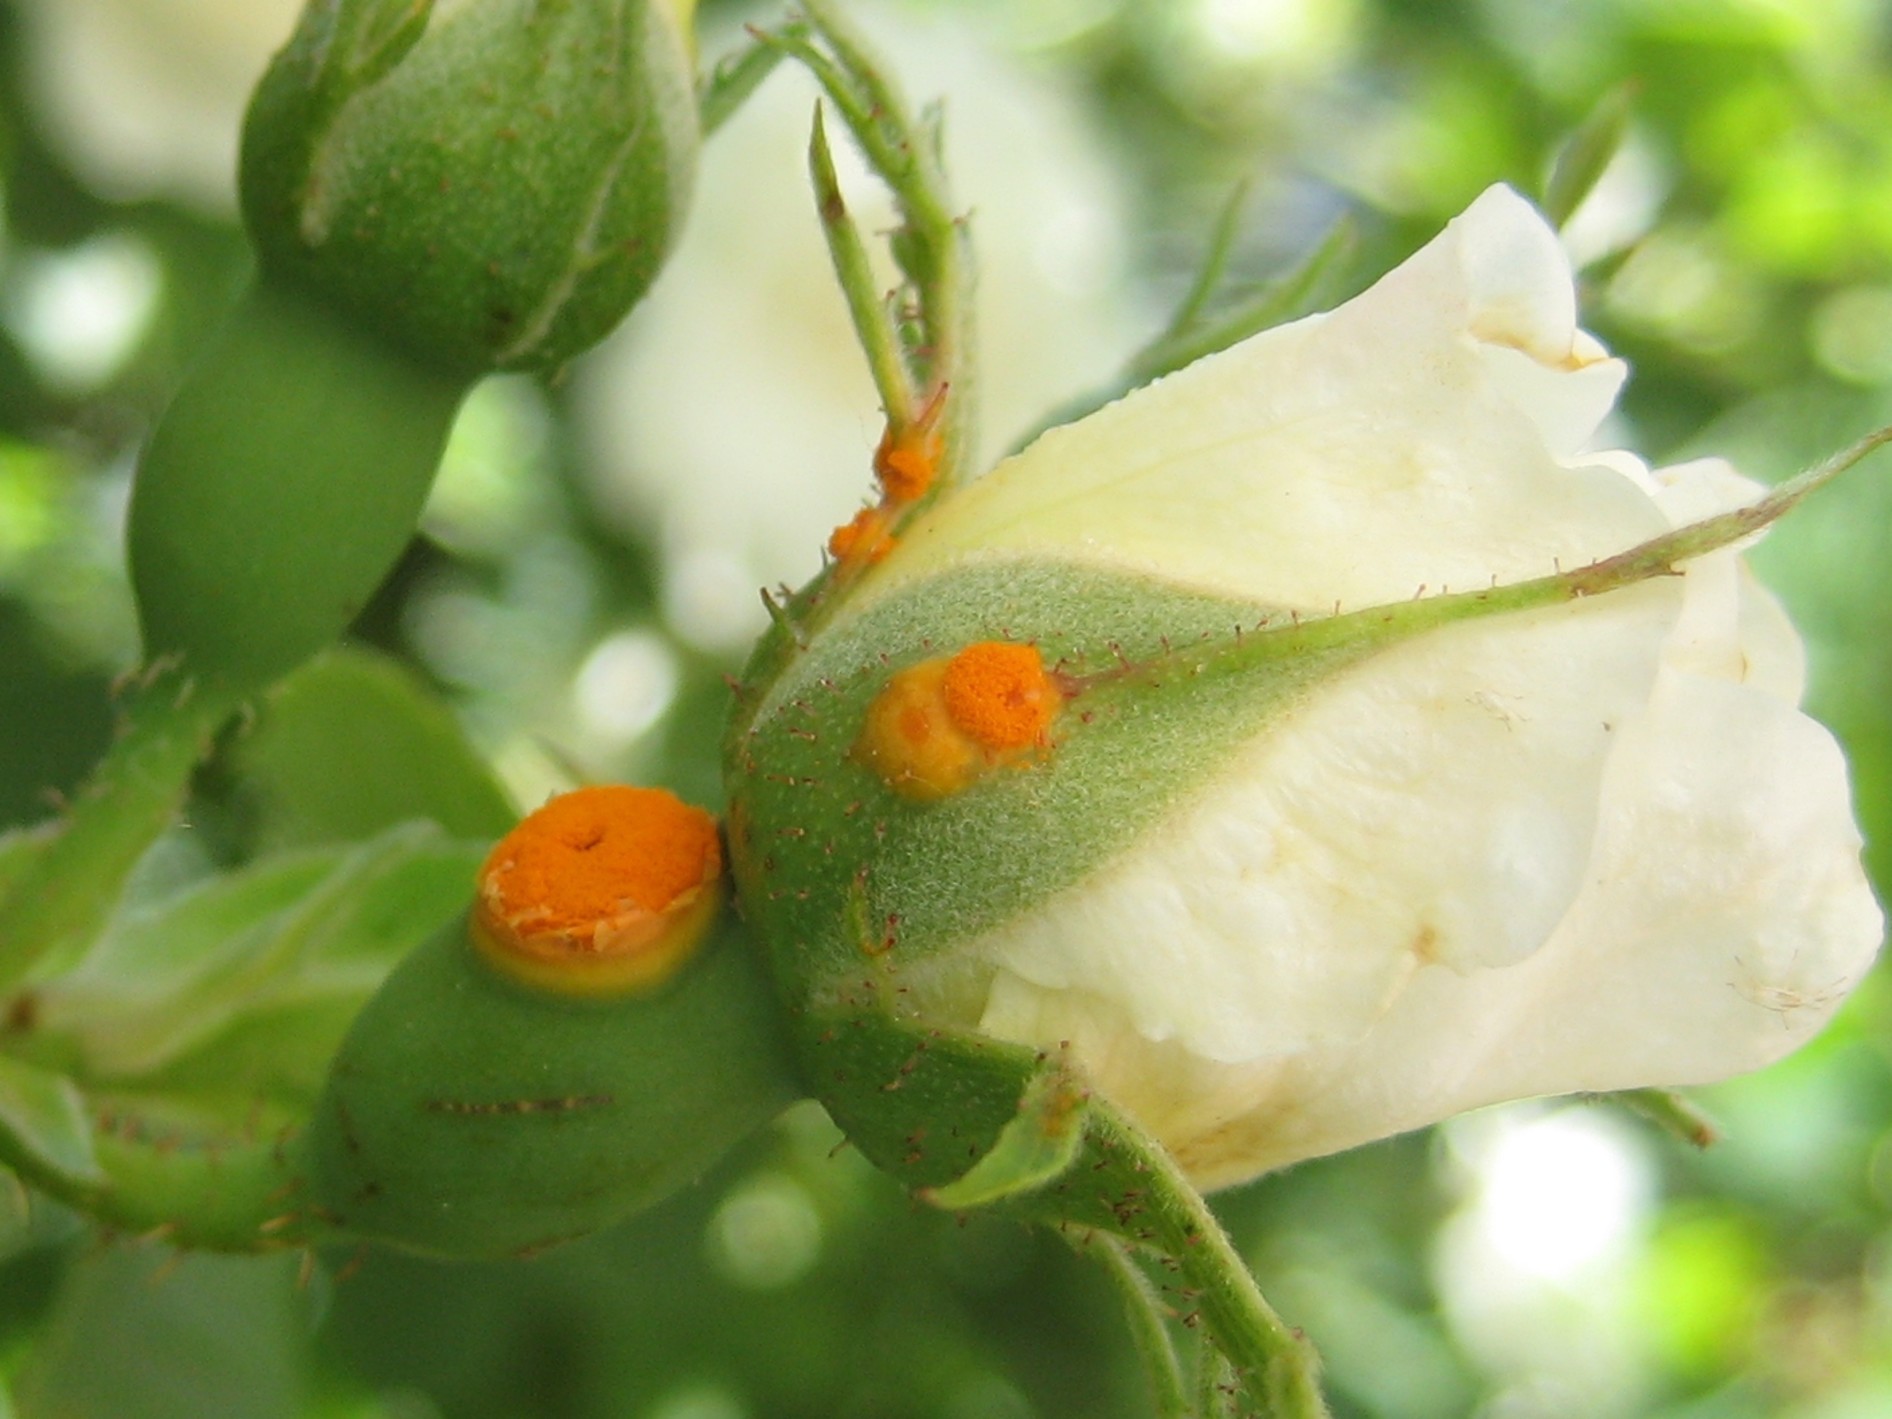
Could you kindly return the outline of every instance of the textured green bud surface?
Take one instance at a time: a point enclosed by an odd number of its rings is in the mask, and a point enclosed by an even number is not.
[[[368,326],[430,361],[469,371],[555,366],[608,333],[647,287],[671,242],[687,198],[698,141],[691,63],[674,7],[641,0],[467,0],[439,7],[410,0],[316,0],[258,88],[243,136],[242,185],[246,218],[266,271],[317,289]]]
[[[385,349],[301,300],[264,287],[252,293],[201,361],[162,418],[139,466],[130,512],[128,550],[148,659],[181,654],[188,669],[252,689],[280,676],[335,639],[368,600],[413,532],[465,385]]]
[[[344,1231],[426,1252],[458,1256],[489,1256],[529,1251],[593,1231],[671,1194],[797,1093],[761,964],[727,920],[720,933],[672,983],[651,996],[591,1002],[532,990],[502,978],[476,954],[457,923],[411,954],[364,1011],[338,1054],[312,1130],[313,1194]]]
[[[1084,877],[1204,782],[1229,753],[1311,685],[1364,652],[1359,643],[1324,649],[1304,645],[1294,658],[1268,656],[1255,608],[1112,572],[1051,563],[990,562],[907,587],[816,638],[743,715],[729,746],[732,858],[747,909],[769,943],[792,1000],[820,1003],[852,988],[864,965],[885,956],[909,971]],[[933,803],[902,799],[852,754],[870,703],[898,667],[991,638],[1035,642],[1046,663],[1074,676],[1105,676],[1069,706],[1044,754]]]

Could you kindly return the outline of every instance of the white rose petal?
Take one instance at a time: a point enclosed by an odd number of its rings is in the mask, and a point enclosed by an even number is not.
[[[1576,327],[1567,265],[1544,224],[1514,192],[1492,189],[1431,244],[1346,307],[1270,331],[1200,362],[1076,424],[1052,431],[912,528],[875,578],[874,597],[949,563],[976,557],[1048,555],[1120,567],[1267,605],[1307,610],[1356,609],[1447,587],[1466,590],[1583,564],[1659,532],[1667,525],[1643,478],[1625,475],[1625,456],[1583,457],[1576,450],[1607,412],[1625,370]]]
[[[1203,1186],[1218,1186],[1505,1098],[1709,1081],[1764,1064],[1809,1038],[1871,964],[1883,921],[1861,869],[1844,762],[1830,734],[1795,708],[1804,679],[1799,638],[1732,549],[1698,559],[1685,573],[1549,610],[1467,621],[1397,644],[1337,676],[1232,756],[1223,774],[1100,870],[977,939],[967,953],[987,973],[980,1027],[1036,1047],[1068,1043],[1104,1093],[1152,1128]],[[1544,222],[1515,195],[1496,188],[1404,266],[1341,310],[1256,337],[1039,443],[930,515],[885,565],[872,594],[968,559],[1028,557],[1097,562],[1296,610],[1365,607],[1448,585],[1471,588],[1582,564],[1753,498],[1755,486],[1715,460],[1651,473],[1629,454],[1579,451],[1609,408],[1623,370],[1576,326],[1569,270]]]

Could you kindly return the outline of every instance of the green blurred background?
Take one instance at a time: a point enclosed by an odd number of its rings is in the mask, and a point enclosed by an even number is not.
[[[1230,191],[1245,183],[1231,289],[1264,283],[1351,212],[1359,240],[1325,297],[1358,290],[1494,180],[1537,192],[1557,145],[1603,97],[1629,86],[1634,110],[1624,148],[1566,234],[1582,266],[1587,324],[1635,366],[1613,441],[1665,462],[1711,450],[1772,481],[1892,417],[1892,7],[1877,0],[855,0],[915,93],[947,97],[954,169],[983,254],[992,449],[1112,373],[1185,287]],[[59,1211],[0,1189],[0,1366],[23,1416],[148,1419],[313,1415],[393,1419],[1139,1416],[1143,1385],[1103,1274],[1050,1238],[919,1209],[844,1148],[818,1109],[802,1105],[690,1192],[614,1233],[527,1263],[452,1267],[383,1254],[332,1257],[299,1287],[296,1260],[170,1259],[159,1245],[101,1244]],[[1881,1419],[1892,1412],[1892,990],[1872,978],[1818,1043],[1765,1075],[1702,1092],[1728,1137],[1701,1155],[1606,1104],[1518,1105],[1295,1169],[1219,1200],[1271,1298],[1323,1348],[1339,1413],[1402,1419],[1652,1415],[1670,1419]],[[866,492],[876,410],[829,279],[799,167],[812,91],[785,73],[711,147],[683,255],[618,340],[553,381],[493,381],[468,405],[420,538],[354,632],[444,695],[520,805],[578,776],[640,778],[712,800],[723,677],[758,624],[755,586],[812,571],[819,540]],[[0,827],[33,820],[78,780],[109,734],[108,683],[136,657],[118,542],[132,456],[186,360],[246,279],[226,174],[244,85],[291,20],[283,0],[0,0]],[[1892,473],[1880,466],[1798,512],[1754,557],[1810,639],[1814,711],[1847,742],[1877,880],[1892,883]],[[192,808],[195,849],[208,864],[240,864],[284,831],[244,782],[209,774]],[[703,0],[706,58],[771,9]],[[271,771],[342,784],[376,774],[334,752]]]

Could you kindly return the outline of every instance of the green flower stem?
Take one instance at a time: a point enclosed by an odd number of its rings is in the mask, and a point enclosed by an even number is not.
[[[1078,1252],[1099,1261],[1115,1282],[1124,1301],[1124,1311],[1132,1339],[1151,1386],[1154,1411],[1159,1419],[1191,1419],[1197,1412],[1192,1406],[1182,1367],[1169,1333],[1167,1308],[1126,1244],[1114,1236],[1086,1228],[1067,1228],[1062,1233]]]
[[[1093,1144],[1106,1156],[1130,1161],[1142,1184],[1134,1224],[1148,1245],[1172,1261],[1196,1310],[1183,1316],[1185,1326],[1205,1325],[1244,1391],[1266,1419],[1321,1419],[1329,1413],[1320,1392],[1318,1359],[1310,1343],[1269,1306],[1248,1269],[1204,1200],[1158,1143],[1101,1099],[1091,1100],[1090,1127]]]
[[[0,996],[20,985],[41,962],[65,963],[91,940],[107,919],[135,862],[171,823],[187,791],[192,772],[208,750],[211,738],[237,707],[238,697],[225,686],[192,677],[171,665],[150,671],[132,690],[117,737],[79,795],[68,806],[57,832],[37,848],[35,860],[0,898]]]
[[[242,1253],[275,1251],[340,1238],[308,1201],[301,1137],[289,1133],[240,1139],[202,1139],[109,1113],[95,1117],[91,1145],[105,1183],[87,1183],[53,1169],[24,1153],[4,1159],[27,1183],[105,1225],[129,1233],[159,1237],[179,1247]]]
[[[147,657],[181,655],[187,668],[255,692],[331,644],[366,603],[411,538],[469,377],[420,364],[306,295],[267,282],[248,293],[166,410],[137,469],[126,536]]]
[[[1711,1115],[1678,1091],[1656,1088],[1646,1088],[1592,1096],[1600,1102],[1616,1103],[1654,1123],[1673,1136],[1698,1148],[1708,1148],[1720,1138],[1721,1130]]]

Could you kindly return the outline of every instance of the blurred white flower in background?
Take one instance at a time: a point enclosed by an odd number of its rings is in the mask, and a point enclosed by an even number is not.
[[[1452,1165],[1465,1197],[1438,1237],[1433,1264],[1445,1310],[1459,1341],[1487,1372],[1504,1382],[1492,1414],[1519,1419],[1581,1414],[1597,1419],[1634,1410],[1642,1365],[1632,1298],[1635,1273],[1657,1199],[1652,1159],[1632,1126],[1593,1105],[1505,1109],[1454,1120],[1445,1131]]]
[[[805,169],[815,87],[802,72],[785,65],[705,148],[695,210],[677,255],[627,329],[581,367],[579,388],[602,505],[623,522],[656,529],[667,610],[681,635],[705,649],[737,650],[761,629],[757,587],[807,579],[830,530],[850,516],[870,489],[870,458],[881,431],[877,401],[826,254]],[[979,46],[964,29],[882,8],[857,7],[915,104],[946,94],[946,144],[960,209],[971,214],[976,250],[982,445],[969,462],[982,467],[1062,401],[1112,376],[1135,345],[1140,323],[1124,296],[1123,192],[1069,90]],[[842,184],[861,227],[871,235],[894,225],[890,203],[837,135]],[[701,44],[707,59],[733,44],[710,35]]]
[[[288,38],[302,0],[26,0],[33,96],[51,139],[86,180],[107,196],[129,200],[165,195],[217,212],[234,209],[237,136],[249,93],[273,52]]]

